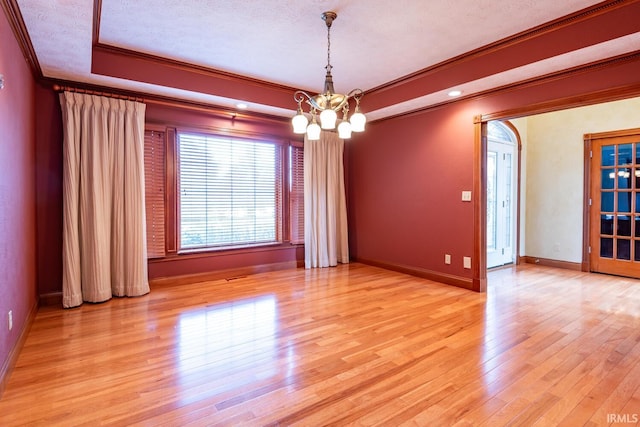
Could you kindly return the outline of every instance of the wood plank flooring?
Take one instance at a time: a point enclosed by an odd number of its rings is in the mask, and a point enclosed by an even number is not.
[[[153,288],[149,295],[66,310],[53,307],[40,308],[0,403],[0,425],[128,425],[156,426],[289,425],[475,426],[638,425],[640,414],[640,281],[529,265],[490,272],[488,293],[480,294],[361,264],[351,264],[328,269],[296,269],[187,285],[165,285]]]

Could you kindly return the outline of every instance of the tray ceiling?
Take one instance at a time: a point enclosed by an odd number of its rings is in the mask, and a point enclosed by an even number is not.
[[[493,0],[456,1],[444,0],[375,0],[359,1],[337,0],[267,0],[238,2],[202,0],[101,0],[16,0],[43,76],[50,78],[111,87],[235,108],[236,101],[246,101],[252,111],[284,116],[291,116],[296,108],[292,98],[290,107],[238,97],[217,95],[215,90],[204,92],[184,89],[180,84],[162,83],[103,75],[91,70],[94,45],[107,46],[257,80],[316,93],[322,89],[327,53],[326,29],[319,15],[326,10],[337,11],[338,17],[331,28],[331,60],[336,91],[345,92],[357,87],[369,92],[440,63],[599,3],[592,0],[513,0],[508,2]],[[560,54],[540,55],[539,59],[492,72],[458,77],[456,87],[468,95],[637,50],[640,45],[640,22],[637,28],[609,36]],[[367,109],[367,95],[362,107],[372,120],[447,101],[448,86],[435,90],[427,89],[394,101],[376,103],[375,110]]]

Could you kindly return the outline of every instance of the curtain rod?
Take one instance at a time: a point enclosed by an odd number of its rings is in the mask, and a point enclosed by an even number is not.
[[[92,95],[102,96],[120,99],[133,101],[140,102],[144,102],[143,98],[136,97],[106,92],[96,91],[88,89],[83,89],[69,86],[65,86],[54,84],[52,89],[57,92],[61,92],[64,91],[82,93]]]

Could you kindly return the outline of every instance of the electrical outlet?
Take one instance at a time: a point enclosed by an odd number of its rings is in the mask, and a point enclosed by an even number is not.
[[[12,310],[9,310],[8,315],[8,327],[9,331],[11,331],[13,326],[13,321]]]
[[[445,264],[451,264],[451,255],[449,254],[445,254]]]
[[[463,267],[466,269],[470,269],[471,267],[471,257],[463,257]]]

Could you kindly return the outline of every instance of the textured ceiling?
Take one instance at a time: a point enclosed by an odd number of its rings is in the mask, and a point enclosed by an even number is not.
[[[99,14],[98,43],[144,53],[314,92],[321,91],[327,52],[326,28],[319,15],[326,10],[336,11],[338,16],[331,30],[331,60],[335,85],[338,92],[346,92],[357,87],[365,91],[597,3],[592,0],[473,0],[396,0],[392,2],[387,0],[263,0],[225,1],[203,0],[102,0]],[[89,0],[16,0],[44,76],[180,98],[231,107],[237,100],[96,74],[91,74],[94,12],[94,2]],[[467,95],[555,71],[636,50],[640,44],[640,32],[464,83],[459,86]],[[446,93],[441,91],[367,112],[372,119],[409,111],[446,100]],[[295,105],[292,99],[291,110],[260,104],[249,104],[252,110],[285,116],[292,114]]]

